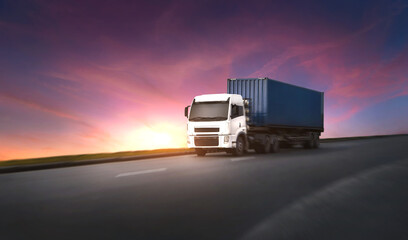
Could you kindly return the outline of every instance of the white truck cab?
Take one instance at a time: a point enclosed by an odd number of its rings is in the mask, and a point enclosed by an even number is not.
[[[195,148],[197,155],[203,156],[210,151],[224,151],[233,153],[237,155],[242,155],[246,149],[247,144],[246,141],[247,128],[246,119],[245,102],[241,95],[235,94],[208,94],[195,97],[191,105],[191,110],[187,111],[190,106],[185,107],[185,115],[188,119],[187,128],[187,140],[188,148]]]

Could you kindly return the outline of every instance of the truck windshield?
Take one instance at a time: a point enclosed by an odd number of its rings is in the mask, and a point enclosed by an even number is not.
[[[229,101],[224,101],[226,102],[196,102],[192,104],[189,120],[190,121],[218,121],[227,120],[228,116],[228,113]]]

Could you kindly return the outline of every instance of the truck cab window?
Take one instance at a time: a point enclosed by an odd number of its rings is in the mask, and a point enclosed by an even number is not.
[[[237,106],[238,108],[238,116],[243,116],[244,115],[243,112],[244,114],[243,106]]]
[[[231,119],[241,116],[243,116],[243,106],[240,106],[233,104],[231,108]]]

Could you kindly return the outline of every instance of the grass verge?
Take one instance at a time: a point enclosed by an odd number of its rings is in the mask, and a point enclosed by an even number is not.
[[[18,166],[27,165],[41,164],[61,162],[69,162],[89,160],[109,158],[116,158],[137,156],[146,155],[160,154],[169,153],[188,152],[193,150],[186,149],[180,148],[182,149],[164,149],[150,150],[132,151],[109,153],[86,154],[76,155],[71,155],[57,156],[37,158],[25,159],[21,159],[0,161],[0,167]]]

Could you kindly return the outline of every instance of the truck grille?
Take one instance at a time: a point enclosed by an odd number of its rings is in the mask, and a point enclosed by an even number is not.
[[[195,137],[194,140],[196,146],[218,146],[218,137]]]
[[[219,132],[219,128],[195,128],[195,132]]]

